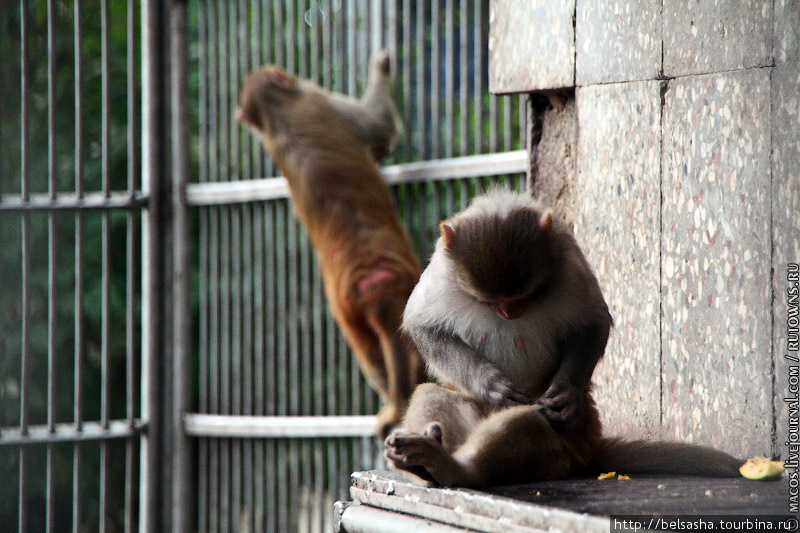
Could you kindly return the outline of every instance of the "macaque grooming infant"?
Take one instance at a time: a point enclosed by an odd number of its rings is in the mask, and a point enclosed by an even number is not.
[[[553,215],[527,196],[497,190],[475,199],[468,208],[440,225],[441,234],[430,262],[406,305],[402,327],[416,344],[431,373],[444,385],[422,384],[415,390],[401,429],[396,429],[385,441],[388,464],[409,474],[415,481],[446,486],[477,487],[538,480],[553,480],[595,470],[659,474],[677,473],[716,476],[736,476],[741,462],[728,454],[709,448],[679,443],[649,442],[603,438],[598,413],[591,395],[591,375],[606,346],[612,320],[594,274],[570,232]]]
[[[272,65],[250,73],[242,88],[238,112],[239,120],[263,138],[264,145],[282,169],[290,187],[297,217],[304,223],[318,255],[327,297],[337,321],[344,331],[366,378],[384,397],[386,404],[380,411],[378,432],[383,436],[401,419],[415,385],[423,380],[423,371],[418,354],[409,340],[398,332],[405,303],[419,276],[420,270],[415,252],[397,217],[386,185],[374,161],[391,152],[398,131],[396,110],[389,94],[387,79],[390,69],[388,52],[383,51],[371,59],[368,83],[364,96],[359,100],[325,91],[309,81],[297,79]]]

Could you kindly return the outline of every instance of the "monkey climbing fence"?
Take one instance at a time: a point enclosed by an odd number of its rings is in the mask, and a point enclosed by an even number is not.
[[[405,225],[424,264],[432,250],[438,221],[463,207],[471,196],[494,182],[524,188],[526,105],[520,97],[491,97],[487,91],[488,0],[327,0],[151,1],[76,0],[66,10],[61,2],[21,0],[18,10],[2,10],[0,18],[13,28],[0,42],[18,55],[0,63],[2,79],[20,90],[1,102],[0,262],[0,471],[8,481],[0,490],[0,524],[16,524],[17,531],[329,531],[332,501],[345,498],[350,471],[380,465],[380,446],[371,436],[378,399],[366,384],[328,311],[314,254],[303,229],[294,221],[287,185],[263,150],[234,120],[238,90],[248,70],[271,62],[334,91],[360,95],[370,53],[384,47],[392,52],[394,92],[405,129],[397,150],[384,172]]]

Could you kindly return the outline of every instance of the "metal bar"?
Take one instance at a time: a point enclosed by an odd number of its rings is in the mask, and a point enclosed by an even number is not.
[[[209,355],[210,365],[209,372],[210,376],[209,387],[209,412],[214,413],[220,413],[220,391],[221,351],[220,347],[221,321],[221,297],[219,284],[221,267],[220,240],[220,225],[219,208],[211,208],[210,213],[210,281],[209,292],[211,296],[210,309],[210,344]],[[217,530],[219,523],[219,481],[220,447],[219,442],[212,442],[210,446],[209,481],[210,488],[209,497],[209,529]]]
[[[72,210],[76,211],[122,209],[137,210],[147,205],[149,199],[140,193],[120,192],[111,192],[107,193],[90,193],[86,194],[78,193],[30,193],[26,199],[23,195],[4,195],[0,205],[0,212],[52,211],[57,210]]]
[[[187,413],[183,417],[187,435],[208,438],[296,438],[373,437],[377,420],[376,416],[256,416],[234,415],[216,415],[192,413]]]
[[[57,258],[56,251],[56,226],[54,213],[50,212],[48,216],[48,314],[47,353],[47,423],[48,433],[55,432],[56,408],[56,363],[55,359],[56,347],[57,286],[56,267]],[[55,196],[56,180],[55,127],[55,61],[54,0],[48,0],[47,7],[48,88],[48,191],[51,198]],[[55,460],[53,443],[47,445],[45,532],[52,533],[55,529]]]
[[[516,151],[477,155],[410,163],[385,167],[381,169],[384,177],[389,185],[434,181],[440,181],[458,178],[499,175],[511,173],[524,172],[527,153],[524,149]],[[189,206],[227,205],[236,203],[266,201],[286,198],[290,198],[290,190],[284,177],[278,177],[235,182],[199,183],[187,184],[186,197]]]
[[[103,211],[101,222],[101,335],[100,360],[101,372],[100,409],[101,427],[108,428],[110,404],[110,382],[109,378],[110,356],[109,344],[110,337],[110,231],[108,211]],[[109,115],[110,110],[109,99],[109,9],[108,0],[102,0],[100,4],[101,46],[101,184],[103,195],[107,197],[110,190],[109,152],[110,148]],[[108,448],[106,442],[100,442],[100,478],[98,520],[98,531],[103,532],[107,530],[106,518],[108,510],[108,489],[109,485],[108,462]]]
[[[134,259],[135,241],[135,219],[133,211],[128,211],[126,215],[126,312],[126,410],[128,427],[133,429],[135,421],[135,389],[134,376],[135,371],[134,348],[135,272]],[[127,34],[127,157],[127,186],[129,198],[135,198],[137,166],[136,161],[137,148],[136,135],[136,114],[137,110],[136,87],[136,9],[134,0],[129,0],[127,8],[126,30]],[[133,475],[134,463],[134,444],[129,438],[125,446],[124,518],[124,533],[133,533],[134,485]]]
[[[292,29],[296,32],[293,36],[293,44],[299,48],[298,52],[298,67],[296,72],[300,78],[308,78],[308,65],[307,40],[306,36],[302,30],[304,30],[305,17],[304,0],[297,0],[297,5],[298,9],[296,13],[296,17]]]
[[[430,92],[431,112],[431,159],[437,159],[441,157],[441,139],[440,128],[441,118],[440,101],[442,96],[440,89],[441,64],[440,39],[440,1],[431,2],[431,34],[432,34],[430,67],[431,73],[431,88]]]
[[[482,59],[484,53],[482,24],[483,16],[483,8],[486,3],[482,0],[474,0],[473,41],[473,83],[474,111],[473,109],[474,121],[473,125],[474,133],[474,146],[473,150],[475,154],[483,152],[483,114],[483,63]]]
[[[199,254],[199,298],[200,302],[199,321],[199,384],[198,388],[199,408],[202,412],[209,412],[209,396],[210,388],[209,369],[210,329],[209,276],[210,259],[209,252],[209,210],[201,209],[199,215],[200,221]],[[199,116],[199,178],[201,182],[208,182],[210,173],[209,164],[209,100],[208,77],[211,73],[209,55],[207,20],[201,4],[198,20],[199,71],[198,82]],[[210,452],[208,442],[202,438],[198,444],[198,460],[197,521],[198,531],[202,533],[209,531],[208,511],[210,494],[209,485]]]
[[[264,312],[265,307],[264,296],[264,269],[269,267],[265,264],[264,243],[264,204],[258,204],[254,206],[252,263],[254,267],[253,272],[253,354],[254,358],[253,379],[253,407],[252,414],[263,416],[265,404],[264,393],[265,359],[266,355],[265,351]],[[265,449],[263,441],[255,442],[253,469],[255,476],[255,490],[253,506],[255,512],[253,517],[254,523],[252,530],[263,531],[265,504],[264,477],[266,460],[264,455]]]
[[[81,431],[82,374],[83,326],[82,302],[83,296],[82,273],[82,243],[83,221],[81,212],[75,212],[75,300],[74,323],[75,332],[74,351],[74,427],[76,432]],[[81,1],[76,0],[74,4],[74,43],[75,139],[75,181],[76,197],[83,197],[83,165],[82,152],[83,148],[82,83],[82,59],[81,46],[82,40]],[[72,527],[73,533],[78,533],[81,528],[81,447],[76,443],[73,448],[73,500]]]
[[[131,437],[142,433],[145,427],[145,422],[140,419],[135,419],[133,428],[127,419],[109,420],[108,427],[104,427],[100,422],[84,422],[81,429],[77,429],[73,423],[68,422],[55,424],[52,430],[48,424],[34,425],[29,425],[26,432],[22,431],[20,427],[6,427],[0,428],[0,447],[8,446],[29,445],[48,443],[61,443],[105,440]]]
[[[455,133],[454,120],[455,85],[454,60],[454,27],[453,0],[447,0],[445,10],[445,41],[446,45],[445,56],[445,135],[446,142],[445,151],[445,157],[453,157],[454,153],[454,137]]]
[[[141,418],[147,422],[147,432],[141,440],[139,516],[140,529],[147,532],[160,530],[163,524],[161,463],[165,454],[161,451],[163,399],[160,383],[161,371],[160,364],[164,357],[162,297],[162,251],[163,229],[161,225],[163,196],[161,184],[162,135],[160,98],[162,93],[161,75],[162,71],[158,55],[162,49],[161,34],[161,4],[152,0],[141,0],[141,39],[142,58],[141,62],[142,90],[141,100],[142,112],[141,141],[142,159],[141,167],[143,192],[150,195],[151,200],[143,216],[141,235],[142,242],[141,335]]]
[[[413,147],[416,141],[412,127],[411,77],[411,64],[413,57],[411,50],[411,4],[410,0],[403,0],[402,17],[402,37],[403,43],[402,48],[403,52],[402,63],[402,91],[404,130],[405,155],[404,160],[410,162],[413,158]]]
[[[428,159],[428,147],[426,131],[426,95],[425,91],[426,81],[426,67],[425,10],[426,2],[416,2],[416,55],[415,59],[416,69],[416,126],[418,137],[416,144],[416,155],[415,159],[420,160]]]
[[[192,317],[190,308],[191,276],[189,244],[191,240],[187,208],[184,197],[185,186],[189,179],[189,135],[187,94],[189,90],[188,81],[187,6],[185,0],[173,0],[170,11],[171,95],[172,219],[174,235],[172,247],[173,324],[172,333],[173,368],[172,445],[172,532],[187,532],[193,530],[194,515],[191,511],[194,504],[194,492],[191,482],[194,467],[191,450],[183,428],[183,413],[189,409],[191,394],[190,371],[193,355],[191,348]]]
[[[231,362],[231,281],[230,221],[230,207],[221,209],[220,239],[221,265],[220,274],[221,316],[220,370],[220,413],[231,414],[230,400]],[[231,473],[230,458],[230,441],[221,441],[220,446],[220,510],[220,531],[228,531],[230,523],[230,479]]]
[[[22,329],[21,334],[22,349],[20,365],[20,431],[25,435],[28,431],[28,403],[27,378],[30,353],[30,295],[29,290],[30,250],[29,219],[27,213],[23,214],[21,231],[22,247]],[[28,13],[27,0],[20,0],[20,50],[21,70],[20,74],[21,110],[20,138],[21,178],[21,195],[26,199],[29,194],[29,159],[28,148],[29,126],[28,33],[27,23]],[[19,459],[18,482],[18,531],[21,533],[27,530],[27,520],[26,475],[27,459],[25,449],[20,449],[18,453]]]
[[[459,134],[459,151],[460,155],[467,155],[468,151],[468,117],[469,113],[468,100],[468,63],[467,59],[468,51],[468,17],[467,0],[460,0],[459,11],[460,18],[459,27]]]

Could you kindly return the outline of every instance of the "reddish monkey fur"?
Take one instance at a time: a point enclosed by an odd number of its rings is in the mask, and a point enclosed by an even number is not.
[[[415,385],[423,381],[424,374],[418,353],[408,339],[398,333],[405,304],[420,275],[420,268],[413,246],[400,224],[387,187],[373,159],[389,152],[397,132],[396,112],[385,84],[390,65],[385,51],[371,60],[369,83],[364,95],[359,101],[327,92],[310,82],[298,79],[273,66],[254,71],[245,80],[240,99],[239,120],[263,137],[264,145],[280,166],[289,184],[297,217],[304,223],[318,255],[327,297],[337,322],[344,331],[366,378],[383,396],[387,403],[380,411],[378,433],[385,436],[389,429],[400,421]]]

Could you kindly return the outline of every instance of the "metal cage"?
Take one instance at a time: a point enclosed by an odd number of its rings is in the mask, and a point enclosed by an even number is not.
[[[424,264],[432,250],[437,223],[494,182],[523,189],[527,158],[524,139],[526,106],[522,96],[490,96],[487,91],[488,0],[387,1],[343,0],[136,1],[76,0],[72,2],[20,0],[19,7],[0,12],[6,31],[0,68],[5,95],[0,106],[0,470],[7,479],[0,502],[0,523],[15,524],[18,531],[330,531],[332,502],[345,497],[350,471],[380,466],[380,448],[371,435],[378,399],[365,383],[328,310],[313,249],[293,215],[286,182],[260,146],[233,119],[240,83],[251,68],[272,62],[332,90],[360,95],[369,55],[383,46],[392,51],[395,96],[405,124],[401,143],[383,171],[407,229]]]

